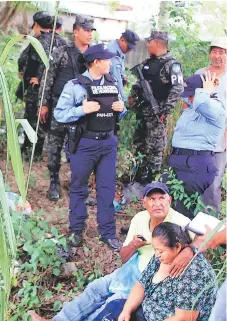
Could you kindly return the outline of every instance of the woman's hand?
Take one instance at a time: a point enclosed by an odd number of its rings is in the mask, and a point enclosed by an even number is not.
[[[210,91],[212,92],[214,88],[214,82],[216,78],[216,73],[211,73],[208,69],[205,74],[205,78],[204,79],[203,75],[200,75],[201,78],[203,83],[203,88],[208,89],[212,90]]]
[[[128,312],[123,310],[120,315],[118,319],[118,321],[130,321],[131,317],[131,314]]]
[[[113,102],[112,106],[112,110],[114,110],[116,112],[122,112],[124,108],[124,102],[120,100]]]
[[[100,104],[98,102],[94,101],[87,101],[87,100],[86,98],[83,102],[82,108],[84,113],[86,114],[95,113],[93,112],[98,112],[100,109]]]

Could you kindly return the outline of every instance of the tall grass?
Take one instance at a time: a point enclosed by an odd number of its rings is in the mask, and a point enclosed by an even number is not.
[[[10,295],[11,283],[16,255],[16,240],[8,205],[4,186],[5,186],[2,173],[0,170],[0,205],[1,203],[0,212],[0,320],[5,321],[7,314],[9,295]],[[3,70],[4,64],[13,46],[25,36],[23,35],[17,35],[10,40],[6,45],[0,57],[0,84],[2,91],[2,97],[6,122],[7,128],[7,153],[11,162],[18,189],[24,203],[26,199],[26,194],[25,179],[21,154],[19,145],[15,119],[7,85]],[[39,41],[35,38],[30,36],[26,36],[38,53],[47,68],[49,65],[49,61],[43,48]]]

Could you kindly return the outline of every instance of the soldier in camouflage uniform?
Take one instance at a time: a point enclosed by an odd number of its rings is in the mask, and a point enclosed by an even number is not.
[[[57,17],[55,28],[55,32],[54,34],[57,45],[55,46],[59,47],[65,45],[67,44],[65,43],[67,43],[65,39],[60,36],[59,34],[62,30],[62,28],[63,22],[61,17]],[[53,17],[53,25],[54,27],[54,22],[55,18],[53,15],[52,19]],[[54,30],[51,30],[51,34],[53,31]]]
[[[183,77],[180,64],[168,51],[168,32],[153,31],[147,43],[148,52],[152,56],[143,63],[142,73],[151,86],[154,97],[157,101],[159,106],[159,112],[158,117],[155,116],[149,103],[144,99],[142,90],[139,81],[134,85],[129,100],[129,104],[134,107],[136,112],[137,124],[134,137],[134,142],[136,146],[136,152],[144,155],[142,162],[137,171],[135,180],[141,184],[145,184],[153,180],[155,175],[160,171],[162,163],[163,154],[167,141],[166,131],[167,117],[173,110],[183,91]]]
[[[59,199],[60,185],[59,176],[59,172],[61,164],[61,151],[63,147],[64,141],[67,131],[67,124],[58,123],[52,116],[52,111],[55,107],[65,84],[70,80],[77,77],[78,74],[82,74],[87,69],[83,60],[78,59],[81,55],[88,47],[92,41],[92,33],[95,29],[93,24],[95,20],[90,17],[85,15],[76,15],[76,20],[73,26],[74,42],[68,42],[66,45],[59,48],[53,52],[47,79],[44,90],[43,106],[42,107],[40,121],[44,124],[47,120],[48,115],[51,115],[52,119],[48,139],[48,168],[50,172],[50,186],[48,196],[50,200],[55,201]],[[40,97],[43,90],[44,82],[42,78],[40,90]]]
[[[34,48],[30,43],[27,48],[23,51],[18,60],[19,78],[23,79],[24,87],[26,89],[25,94],[25,105],[26,103],[24,118],[27,119],[35,131],[37,123],[38,107],[38,100],[39,86],[45,67],[40,57]],[[34,22],[32,28],[35,33],[35,37],[39,40],[43,47],[47,55],[49,56],[49,53],[52,35],[49,31],[53,24],[52,17],[46,12],[37,12],[33,17]],[[42,154],[43,147],[47,125],[45,124],[41,124],[38,129],[38,140],[35,149],[35,153],[34,155],[36,159],[40,158]],[[30,152],[31,144],[26,134],[25,139],[23,144],[21,148],[22,153],[25,159],[28,159]],[[53,47],[56,46],[55,39],[54,40]]]

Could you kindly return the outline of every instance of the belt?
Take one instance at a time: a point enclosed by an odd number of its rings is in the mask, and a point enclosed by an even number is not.
[[[113,136],[114,136],[114,130],[113,130],[109,132],[95,132],[86,130],[83,134],[82,136],[83,138],[87,138],[99,140],[104,140],[109,138]]]
[[[212,151],[198,151],[189,149],[185,149],[172,147],[171,150],[171,154],[182,155],[198,155],[205,156],[214,155],[214,152]]]

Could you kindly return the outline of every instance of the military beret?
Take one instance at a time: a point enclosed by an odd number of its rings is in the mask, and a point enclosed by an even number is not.
[[[136,44],[140,39],[137,34],[133,31],[129,29],[126,29],[128,30],[124,30],[126,31],[122,33],[122,38],[123,36],[126,40],[128,44],[128,46],[131,50],[135,50],[136,46]]]
[[[98,44],[90,47],[83,53],[83,56],[86,62],[91,62],[95,60],[96,59],[102,60],[103,59],[110,59],[117,55],[116,54],[112,52],[110,52],[104,44]]]
[[[155,39],[159,39],[164,40],[168,42],[168,32],[162,31],[152,31],[150,37],[147,38],[148,41]]]
[[[74,29],[77,26],[81,26],[83,29],[88,30],[96,30],[94,26],[94,19],[90,16],[86,15],[82,15],[76,14],[76,20],[75,18]]]

